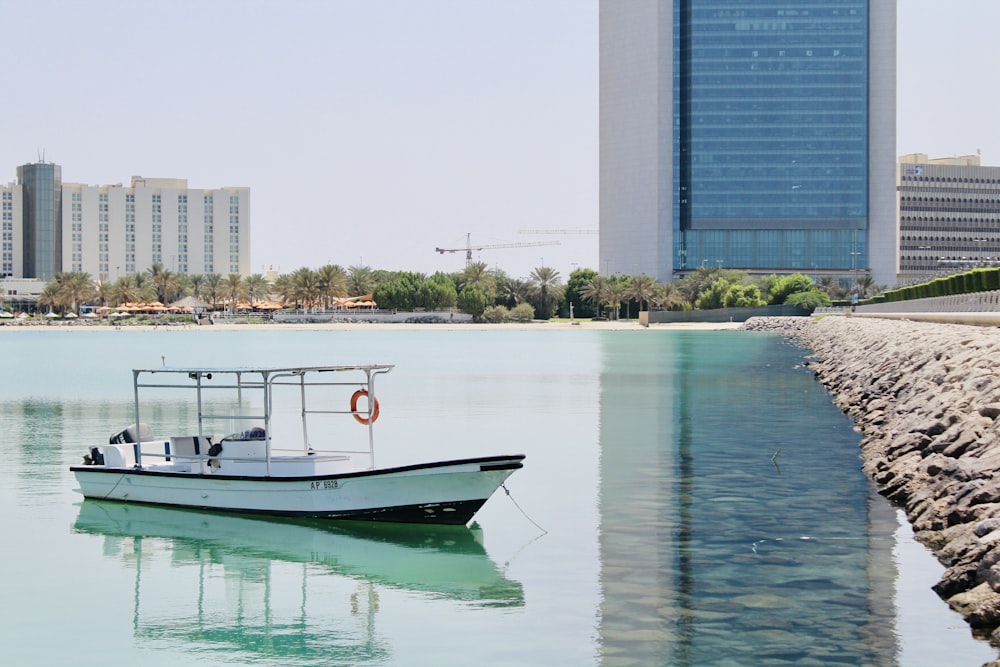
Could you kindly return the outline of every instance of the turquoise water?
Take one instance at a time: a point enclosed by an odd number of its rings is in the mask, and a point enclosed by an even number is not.
[[[156,330],[144,331],[1,329],[0,427],[7,446],[0,460],[0,660],[4,664],[138,665],[801,665],[979,665],[996,657],[929,589],[942,571],[858,470],[857,435],[802,364],[804,352],[771,335],[735,332],[591,331],[283,331]],[[398,364],[379,386],[378,458],[385,465],[481,454],[525,452],[527,465],[482,510],[473,529],[339,526],[281,522],[81,501],[67,467],[129,422],[131,367],[385,362]],[[168,429],[189,417],[188,407],[164,400],[155,418]]]

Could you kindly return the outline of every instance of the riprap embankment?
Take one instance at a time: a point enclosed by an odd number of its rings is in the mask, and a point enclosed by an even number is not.
[[[861,463],[883,495],[905,510],[919,540],[928,546],[947,569],[934,590],[961,614],[978,634],[1000,646],[1000,405],[1000,329],[956,324],[938,324],[841,316],[817,318],[753,318],[744,325],[743,329],[776,331],[799,339],[811,350],[815,358],[809,363],[817,378],[829,390],[835,403],[850,416],[862,434]]]

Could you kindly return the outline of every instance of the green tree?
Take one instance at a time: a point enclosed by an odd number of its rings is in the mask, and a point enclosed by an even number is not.
[[[667,310],[679,311],[688,310],[692,307],[691,303],[686,299],[676,283],[658,283],[652,301],[655,306]]]
[[[874,280],[871,275],[865,274],[858,277],[855,282],[855,285],[859,298],[864,299],[868,298],[876,293],[876,285]]]
[[[723,307],[727,308],[748,307],[760,307],[767,304],[756,285],[731,285],[725,293],[723,297]]]
[[[366,266],[356,265],[348,268],[347,275],[347,290],[349,296],[363,296],[373,293],[377,283],[375,275],[370,267]]]
[[[347,283],[347,276],[341,267],[332,264],[328,264],[321,267],[315,272],[316,276],[316,286],[319,296],[322,300],[324,309],[328,309],[332,300],[337,297],[347,296],[348,292]]]
[[[200,299],[205,281],[205,276],[202,274],[192,274],[188,276],[188,290],[190,295]]]
[[[717,267],[698,267],[696,270],[681,280],[677,284],[678,288],[686,299],[691,303],[695,303],[703,291],[709,288],[715,280],[721,277],[721,269]]]
[[[564,297],[568,307],[572,306],[571,312],[574,317],[587,318],[594,317],[598,312],[598,306],[591,300],[584,297],[583,292],[592,279],[599,275],[595,270],[583,268],[572,271],[568,279]]]
[[[791,305],[804,310],[812,311],[819,307],[827,307],[831,305],[832,301],[827,293],[819,289],[816,289],[804,292],[798,292],[791,295],[784,301],[785,305]]]
[[[162,263],[153,263],[147,271],[153,283],[156,293],[156,297],[159,302],[166,304],[175,300],[180,291],[180,284],[177,274],[163,267]]]
[[[645,275],[640,275],[632,278],[626,292],[627,297],[638,302],[641,310],[648,310],[648,305],[656,292],[656,282],[651,276]],[[646,308],[642,307],[646,304]]]
[[[459,287],[460,292],[468,287],[474,287],[481,291],[487,298],[490,303],[495,302],[497,291],[497,287],[496,280],[489,270],[486,264],[482,262],[475,262],[468,265],[461,275]]]
[[[606,303],[613,319],[617,321],[620,317],[621,305],[626,297],[626,293],[629,284],[629,280],[627,276],[613,275],[607,279],[605,295]]]
[[[97,288],[89,273],[83,272],[65,272],[58,275],[58,293],[63,306],[71,308],[75,313],[79,315],[80,305],[95,298],[97,294]]]
[[[478,287],[470,285],[465,287],[459,292],[457,305],[462,312],[472,315],[474,320],[479,321],[489,304],[490,300],[487,295]]]
[[[790,295],[800,292],[806,292],[811,291],[815,288],[812,280],[809,276],[799,273],[779,277],[768,294],[768,303],[772,305],[782,305]]]
[[[420,307],[430,310],[441,310],[455,307],[457,303],[457,292],[453,281],[448,275],[439,272],[422,282],[418,289],[417,301]]]
[[[540,319],[546,320],[551,318],[558,308],[564,293],[564,286],[562,285],[559,272],[552,268],[542,266],[533,270],[529,278],[532,286],[532,304],[535,308],[536,316]]]
[[[223,282],[223,295],[229,304],[230,312],[235,313],[237,309],[239,302],[246,299],[246,295],[245,286],[241,275],[237,273],[230,273]]]
[[[820,277],[816,285],[832,299],[837,298],[844,298],[847,292],[843,289],[834,276],[828,275]]]
[[[422,274],[410,272],[395,272],[391,278],[379,283],[375,288],[373,295],[374,300],[378,303],[380,308],[407,311],[411,311],[420,306],[420,289],[426,279]]]
[[[500,287],[500,292],[498,298],[506,307],[511,308],[515,307],[519,304],[524,303],[529,299],[531,291],[531,286],[529,282],[519,279],[508,278]]]
[[[116,280],[111,290],[111,300],[114,305],[120,305],[124,303],[135,303],[152,301],[157,298],[154,285],[148,273],[128,274]]]
[[[320,292],[319,281],[316,272],[306,267],[301,267],[292,273],[290,277],[290,289],[292,300],[295,304],[303,309],[310,309],[314,308],[320,297]]]
[[[603,308],[609,304],[609,281],[604,277],[595,273],[588,282],[583,285],[579,290],[580,298],[593,304],[596,311],[596,315],[600,316]]]
[[[222,299],[223,291],[223,277],[219,274],[211,273],[204,276],[204,284],[202,288],[202,292],[199,296],[211,303],[213,311],[217,309],[218,302]]]
[[[269,297],[270,287],[262,274],[253,274],[244,278],[244,283],[243,290],[252,308],[255,303],[265,300]]]
[[[729,281],[723,278],[717,278],[710,286],[701,292],[695,304],[697,308],[702,310],[717,309],[724,307],[725,296],[732,285]]]

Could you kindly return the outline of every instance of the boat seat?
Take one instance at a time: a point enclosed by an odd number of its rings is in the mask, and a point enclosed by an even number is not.
[[[103,447],[103,451],[105,466],[113,468],[125,468],[134,467],[136,463],[135,454],[135,445],[131,444],[110,444]]]
[[[203,455],[207,454],[212,444],[212,436],[196,436],[172,436],[170,439],[170,452],[171,456],[181,457]]]

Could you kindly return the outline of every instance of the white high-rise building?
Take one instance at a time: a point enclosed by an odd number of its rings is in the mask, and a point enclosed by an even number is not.
[[[0,278],[19,277],[23,276],[23,238],[22,229],[23,211],[22,186],[13,183],[0,187],[0,240]]]
[[[83,271],[100,281],[113,281],[124,275],[144,271],[154,264],[179,274],[232,274],[248,275],[250,271],[250,190],[244,187],[226,187],[214,189],[189,189],[186,179],[146,178],[135,176],[127,188],[120,184],[95,186],[63,182],[63,231],[62,263],[64,271]]]

